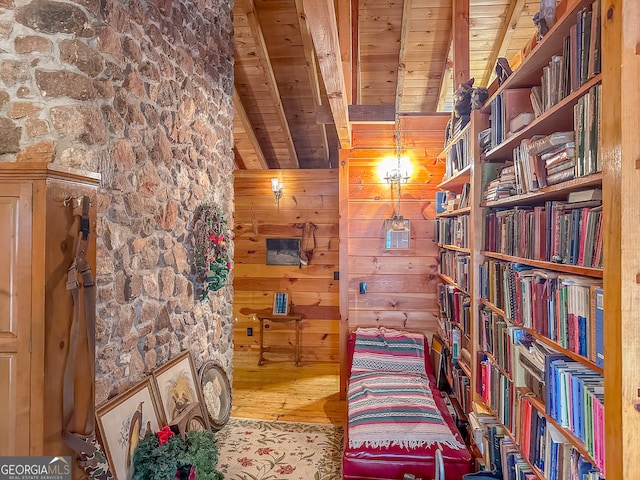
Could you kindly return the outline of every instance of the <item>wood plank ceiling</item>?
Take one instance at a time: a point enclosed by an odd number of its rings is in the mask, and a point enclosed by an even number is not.
[[[292,0],[236,0],[234,8],[234,32],[235,48],[234,137],[236,166],[241,169],[294,169],[333,168],[337,166],[338,149],[350,147],[350,127],[352,123],[393,122],[395,115],[451,111],[453,107],[453,65],[452,56],[455,33],[452,29],[453,2],[460,0]],[[492,81],[496,59],[500,57],[513,58],[536,33],[532,18],[539,8],[540,0],[461,0],[469,2],[469,76],[475,78],[475,86],[486,86]]]

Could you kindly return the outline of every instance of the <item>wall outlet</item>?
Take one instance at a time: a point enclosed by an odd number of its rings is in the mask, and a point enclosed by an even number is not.
[[[246,332],[249,337],[253,336],[253,328],[251,327],[247,327]]]

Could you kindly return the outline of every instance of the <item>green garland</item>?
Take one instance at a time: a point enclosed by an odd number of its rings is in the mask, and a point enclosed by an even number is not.
[[[195,254],[196,268],[199,279],[203,285],[203,291],[200,299],[204,301],[208,296],[209,292],[216,291],[225,286],[230,272],[232,268],[231,257],[229,253],[229,247],[231,234],[226,217],[219,207],[209,204],[203,204],[197,210],[194,221]]]
[[[215,434],[210,431],[191,431],[186,434],[186,440],[178,435],[173,436],[160,445],[158,434],[147,434],[140,442],[134,454],[133,464],[134,468],[132,480],[176,480],[176,469],[188,465],[195,467],[196,480],[223,480],[223,475],[217,471],[217,449],[215,445]]]

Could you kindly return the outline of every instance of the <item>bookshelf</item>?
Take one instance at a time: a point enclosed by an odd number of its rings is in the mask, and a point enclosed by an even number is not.
[[[613,344],[619,350],[621,337],[612,340],[608,332],[604,341],[608,359],[604,367],[595,360],[602,355],[602,323],[595,317],[603,308],[596,295],[607,281],[605,315],[620,314],[619,297],[609,303],[610,279],[623,268],[619,258],[611,265],[610,227],[614,227],[613,240],[619,247],[621,212],[607,203],[621,195],[610,187],[621,183],[616,166],[605,162],[605,148],[619,142],[619,131],[605,123],[608,115],[620,124],[620,113],[608,107],[608,89],[602,85],[610,72],[601,74],[607,62],[605,8],[599,0],[566,0],[558,6],[556,23],[517,69],[502,85],[493,84],[485,106],[472,112],[470,124],[445,147],[438,158],[448,162],[459,142],[469,142],[461,149],[470,156],[461,169],[449,168],[439,187],[448,197],[460,194],[462,186],[469,184],[468,206],[439,213],[435,222],[457,222],[464,215],[467,238],[453,245],[448,242],[439,243],[443,284],[469,297],[468,354],[463,370],[474,389],[473,400],[495,416],[493,425],[509,443],[510,453],[529,466],[531,478],[551,479],[544,449],[562,450],[573,458],[572,468],[591,472],[589,478],[625,478],[619,465],[611,463],[611,452],[603,447],[612,443],[611,422],[625,416],[618,411],[609,416],[613,385],[608,373],[614,367],[616,378],[630,377],[631,367],[624,357],[609,358]],[[534,94],[527,106],[530,89],[541,85],[552,67],[552,56],[564,82],[557,85],[560,93],[542,89],[547,102],[544,110],[535,109],[535,117],[512,134],[507,126],[521,113],[531,112]],[[544,392],[550,389],[569,398],[560,411],[554,410]],[[571,193],[589,191],[595,198],[584,203],[568,202]],[[462,279],[451,270],[456,261],[464,263],[466,274]],[[577,80],[569,74],[578,61],[585,63]],[[580,41],[580,30],[588,30],[595,40]],[[467,403],[467,414],[475,418],[478,412]],[[583,417],[591,419],[588,428],[577,420]],[[497,184],[497,195],[484,197]],[[602,69],[595,55],[596,50],[603,60]],[[612,32],[610,42],[620,42]],[[640,8],[628,7],[638,16]],[[614,409],[620,405],[617,391]],[[632,277],[640,284],[640,273]],[[479,140],[481,134],[491,142]],[[607,392],[607,411],[603,406]],[[602,42],[597,41],[602,30]]]

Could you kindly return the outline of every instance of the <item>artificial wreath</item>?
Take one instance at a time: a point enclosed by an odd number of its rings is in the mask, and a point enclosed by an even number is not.
[[[232,267],[229,249],[230,238],[231,234],[226,217],[219,207],[209,204],[204,204],[198,208],[194,221],[195,255],[197,274],[203,285],[201,300],[206,300],[210,291],[217,291],[225,285]]]
[[[193,480],[223,480],[223,475],[216,469],[217,463],[217,452],[214,433],[210,431],[189,431],[184,438],[179,435],[174,435],[170,428],[165,426],[157,433],[145,435],[136,448],[133,461],[134,468],[131,480],[175,480],[175,478]]]

